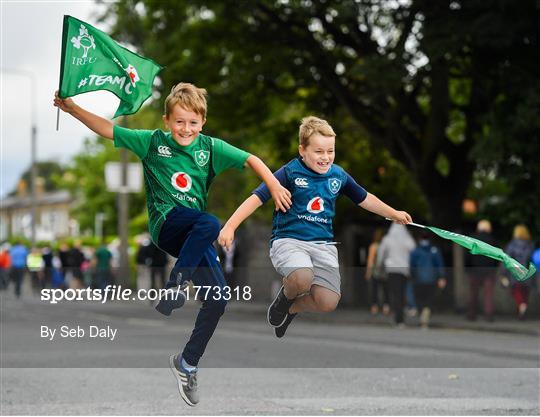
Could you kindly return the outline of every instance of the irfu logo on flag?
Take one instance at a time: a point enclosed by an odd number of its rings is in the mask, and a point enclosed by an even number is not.
[[[161,71],[162,67],[151,60],[140,56],[128,50],[117,43],[105,33],[88,24],[73,17],[65,15],[64,18],[59,96],[63,98],[74,96],[82,93],[99,90],[107,90],[115,94],[121,101],[114,117],[130,114],[137,112],[145,100],[151,95],[153,82],[157,74]]]

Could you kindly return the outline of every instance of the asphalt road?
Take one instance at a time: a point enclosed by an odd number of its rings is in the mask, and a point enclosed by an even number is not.
[[[225,315],[200,364],[199,379],[202,402],[195,408],[189,408],[179,397],[174,380],[168,368],[168,356],[182,347],[189,335],[198,307],[194,301],[166,320],[144,303],[115,303],[65,302],[52,305],[30,298],[17,300],[3,292],[0,296],[1,326],[1,415],[27,414],[188,415],[194,414],[215,415],[286,414],[290,415],[439,414],[540,414],[539,337],[531,335],[448,330],[395,329],[387,327],[345,324],[337,322],[320,323],[300,318],[294,322],[285,338],[276,339],[260,311],[232,307]],[[42,326],[57,330],[53,339],[42,337]],[[104,337],[90,337],[90,326],[101,329]],[[73,337],[61,337],[62,326],[73,331]]]

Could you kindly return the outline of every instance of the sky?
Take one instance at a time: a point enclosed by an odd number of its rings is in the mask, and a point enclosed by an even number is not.
[[[52,104],[55,90],[58,90],[63,15],[68,14],[104,30],[107,28],[96,23],[96,13],[102,9],[91,1],[12,1],[0,0],[1,34],[0,63],[1,92],[0,179],[0,198],[4,196],[16,187],[17,182],[23,172],[29,168],[31,159],[31,140],[32,106],[35,105],[35,121],[37,128],[37,160],[55,160],[62,163],[68,163],[73,155],[81,151],[84,138],[95,136],[84,125],[65,113],[60,113],[60,129],[56,132],[56,109]],[[118,99],[111,93],[102,91],[89,93],[75,97],[75,101],[87,109],[104,117],[111,118],[119,104]],[[35,76],[35,91],[31,92],[31,77],[15,73],[19,70],[33,72]]]

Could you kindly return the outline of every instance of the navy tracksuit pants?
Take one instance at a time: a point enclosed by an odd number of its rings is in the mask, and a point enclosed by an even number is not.
[[[225,309],[227,302],[221,298],[222,290],[226,283],[213,243],[217,239],[220,229],[220,224],[217,218],[207,213],[181,206],[178,206],[168,214],[159,236],[158,246],[172,256],[178,258],[165,287],[170,288],[190,280],[197,286],[213,286],[203,301],[195,323],[194,329],[189,340],[184,349],[182,355],[188,364],[196,367]],[[178,273],[182,273],[181,282],[177,282]],[[206,291],[201,289],[199,295],[205,295]],[[219,286],[220,290],[214,289]]]

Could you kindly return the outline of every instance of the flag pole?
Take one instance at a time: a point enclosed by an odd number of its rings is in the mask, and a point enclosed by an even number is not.
[[[407,223],[407,225],[412,226],[413,226],[425,229],[428,227],[426,226],[421,224],[410,222],[412,223]],[[393,221],[393,220],[389,218],[384,218],[389,221]]]
[[[62,84],[64,68],[65,55],[67,38],[68,28],[68,21],[69,15],[63,15],[62,39],[61,56],[60,65],[59,80],[58,95],[62,90]],[[58,106],[57,110],[56,127],[56,131],[60,130],[59,129],[59,125],[60,109]]]

